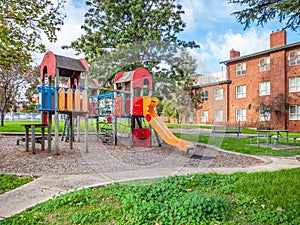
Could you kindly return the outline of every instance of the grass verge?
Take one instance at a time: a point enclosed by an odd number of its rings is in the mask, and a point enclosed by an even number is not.
[[[9,191],[21,186],[30,182],[34,180],[34,177],[30,176],[22,176],[7,174],[0,174],[0,194],[2,194]],[[0,223],[1,225],[1,220]]]
[[[269,147],[263,147],[255,145],[250,145],[250,138],[242,138],[238,140],[237,138],[225,137],[221,137],[201,136],[197,135],[189,134],[174,133],[177,137],[194,142],[196,142],[213,145],[225,150],[237,152],[247,154],[259,155],[272,156],[280,156],[284,157],[291,156],[300,155],[300,148],[299,150],[300,141],[297,141],[297,144],[298,148],[294,149],[286,150],[288,149],[280,150],[275,150]],[[285,144],[285,140],[279,140],[279,144]],[[290,140],[290,144],[292,147],[292,140]],[[254,142],[255,144],[255,139]]]
[[[237,173],[229,175],[211,174],[196,174],[185,176],[177,176],[140,182],[134,182],[119,184],[93,189],[84,189],[57,196],[52,200],[37,205],[15,216],[2,220],[0,224],[109,224],[154,224],[158,225],[179,224],[192,225],[199,224],[300,224],[300,197],[299,193],[300,185],[299,180],[300,168],[295,169],[283,170],[273,172],[243,173]]]

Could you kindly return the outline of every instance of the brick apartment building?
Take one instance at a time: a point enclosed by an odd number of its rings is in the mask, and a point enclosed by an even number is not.
[[[286,45],[286,30],[281,30],[270,34],[270,48],[263,51],[243,56],[237,51],[232,49],[230,52],[230,59],[220,63],[226,64],[226,70],[213,76],[200,76],[196,84],[193,89],[193,93],[201,93],[201,100],[197,106],[194,119],[196,123],[241,125],[242,126],[255,127],[261,129],[271,128],[278,129],[285,129],[300,132],[300,42],[290,44]]]

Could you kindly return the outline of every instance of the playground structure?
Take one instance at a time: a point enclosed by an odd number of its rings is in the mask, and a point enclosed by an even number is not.
[[[88,97],[88,80],[89,72],[88,63],[83,59],[78,60],[67,57],[56,55],[50,51],[46,53],[42,61],[40,69],[41,86],[38,88],[39,96],[39,100],[38,109],[43,112],[42,121],[43,124],[48,124],[48,151],[51,152],[51,139],[52,115],[54,115],[55,131],[55,149],[57,154],[59,154],[59,114],[66,114],[69,118],[69,137],[70,149],[73,149],[73,126],[74,124],[73,117],[77,116],[79,121],[79,116],[85,116],[85,147],[88,152],[88,103],[87,105]],[[60,87],[60,78],[64,78],[67,79],[67,87]],[[84,73],[84,87],[80,89],[79,83],[82,73]],[[76,130],[80,133],[80,128]],[[78,142],[80,136],[78,132]],[[81,124],[77,123],[79,127]]]
[[[89,113],[89,118],[95,118],[96,120],[96,129],[99,139],[104,143],[113,143],[115,139],[115,135],[114,131],[115,131],[112,114],[113,114],[113,107],[114,93],[110,93],[106,94],[102,94],[94,95],[88,97],[89,101],[88,103]]]
[[[160,144],[160,139],[171,146],[177,147],[181,151],[186,152],[194,147],[193,143],[177,138],[167,127],[155,112],[155,108],[158,103],[158,99],[152,96],[152,77],[148,70],[144,68],[138,68],[133,71],[117,73],[114,80],[114,89],[110,89],[99,87],[97,89],[97,94],[91,94],[96,88],[89,86],[89,70],[87,62],[83,59],[78,60],[62,56],[55,55],[51,52],[47,52],[43,59],[40,70],[42,86],[38,87],[39,97],[38,109],[43,112],[42,123],[48,125],[48,151],[51,151],[51,138],[52,116],[54,114],[55,132],[55,149],[57,154],[59,154],[59,114],[65,114],[68,119],[68,127],[66,128],[68,132],[68,140],[70,144],[70,149],[73,149],[74,131],[74,120],[77,116],[77,141],[80,141],[80,117],[84,117],[85,150],[88,152],[88,135],[89,135],[88,122],[90,117],[96,119],[96,127],[97,135],[102,142],[109,143],[118,144],[118,131],[117,124],[122,122],[122,118],[126,118],[130,120],[130,147],[141,146],[148,147],[152,146],[153,133],[155,135],[158,143]],[[67,86],[62,88],[60,78],[67,80]],[[79,85],[79,80],[84,77],[84,85]],[[106,94],[98,94],[99,90],[110,92]]]
[[[157,98],[152,96],[152,77],[148,70],[144,68],[137,68],[136,70],[128,72],[120,72],[115,76],[114,85],[115,90],[119,90],[121,94],[118,95],[115,91],[114,106],[114,115],[116,118],[121,117],[130,117],[131,123],[131,146],[151,146],[151,137],[152,133],[151,130],[154,129],[156,135],[160,136],[163,141],[171,146],[174,146],[184,152],[194,148],[194,143],[177,138],[168,128],[155,112],[155,108],[159,102]],[[144,118],[148,123],[143,123]]]

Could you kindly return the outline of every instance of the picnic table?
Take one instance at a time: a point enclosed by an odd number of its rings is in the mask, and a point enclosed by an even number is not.
[[[268,147],[271,143],[271,139],[272,137],[271,133],[275,133],[274,142],[274,144],[275,148],[278,142],[278,138],[284,138],[286,141],[286,145],[288,145],[289,132],[291,131],[287,130],[257,130],[257,144],[259,147],[259,140],[263,138],[264,139],[266,139],[266,144]]]
[[[25,128],[25,137],[26,151],[29,151],[29,143],[31,140],[31,153],[34,154],[35,154],[35,143],[40,143],[41,145],[41,149],[44,150],[45,146],[45,127],[49,126],[46,124],[23,124],[22,126],[26,127]],[[37,128],[41,128],[41,136],[36,136],[35,129]],[[30,129],[31,131],[31,138],[30,135]]]

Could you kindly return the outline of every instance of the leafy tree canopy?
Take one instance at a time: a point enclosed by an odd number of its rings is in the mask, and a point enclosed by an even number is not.
[[[239,23],[240,23],[245,25],[245,29],[249,27],[252,23],[257,22],[257,24],[262,26],[269,21],[274,19],[278,19],[280,23],[285,24],[283,29],[289,28],[292,30],[297,31],[300,27],[300,1],[290,0],[259,0],[261,1],[253,0],[228,0],[228,2],[247,7],[242,10],[234,12],[233,15],[235,15]]]
[[[86,3],[89,7],[88,11],[85,15],[85,21],[82,27],[87,33],[75,41],[70,44],[72,45],[64,48],[73,48],[79,53],[83,52],[89,61],[91,62],[100,57],[105,53],[122,45],[140,43],[145,41],[164,42],[169,42],[188,47],[198,47],[194,42],[187,42],[179,40],[175,35],[182,32],[186,25],[180,16],[184,13],[181,5],[177,4],[175,0],[151,0],[147,1],[141,0],[87,0]]]
[[[51,0],[4,0],[6,1],[0,1],[0,63],[2,68],[14,67],[14,65],[20,63],[24,65],[31,61],[31,53],[37,51],[44,51],[45,47],[41,41],[42,32],[44,33],[50,41],[55,41],[56,37],[55,33],[59,30],[65,16],[63,9],[64,0],[57,0],[57,4],[53,4]]]

